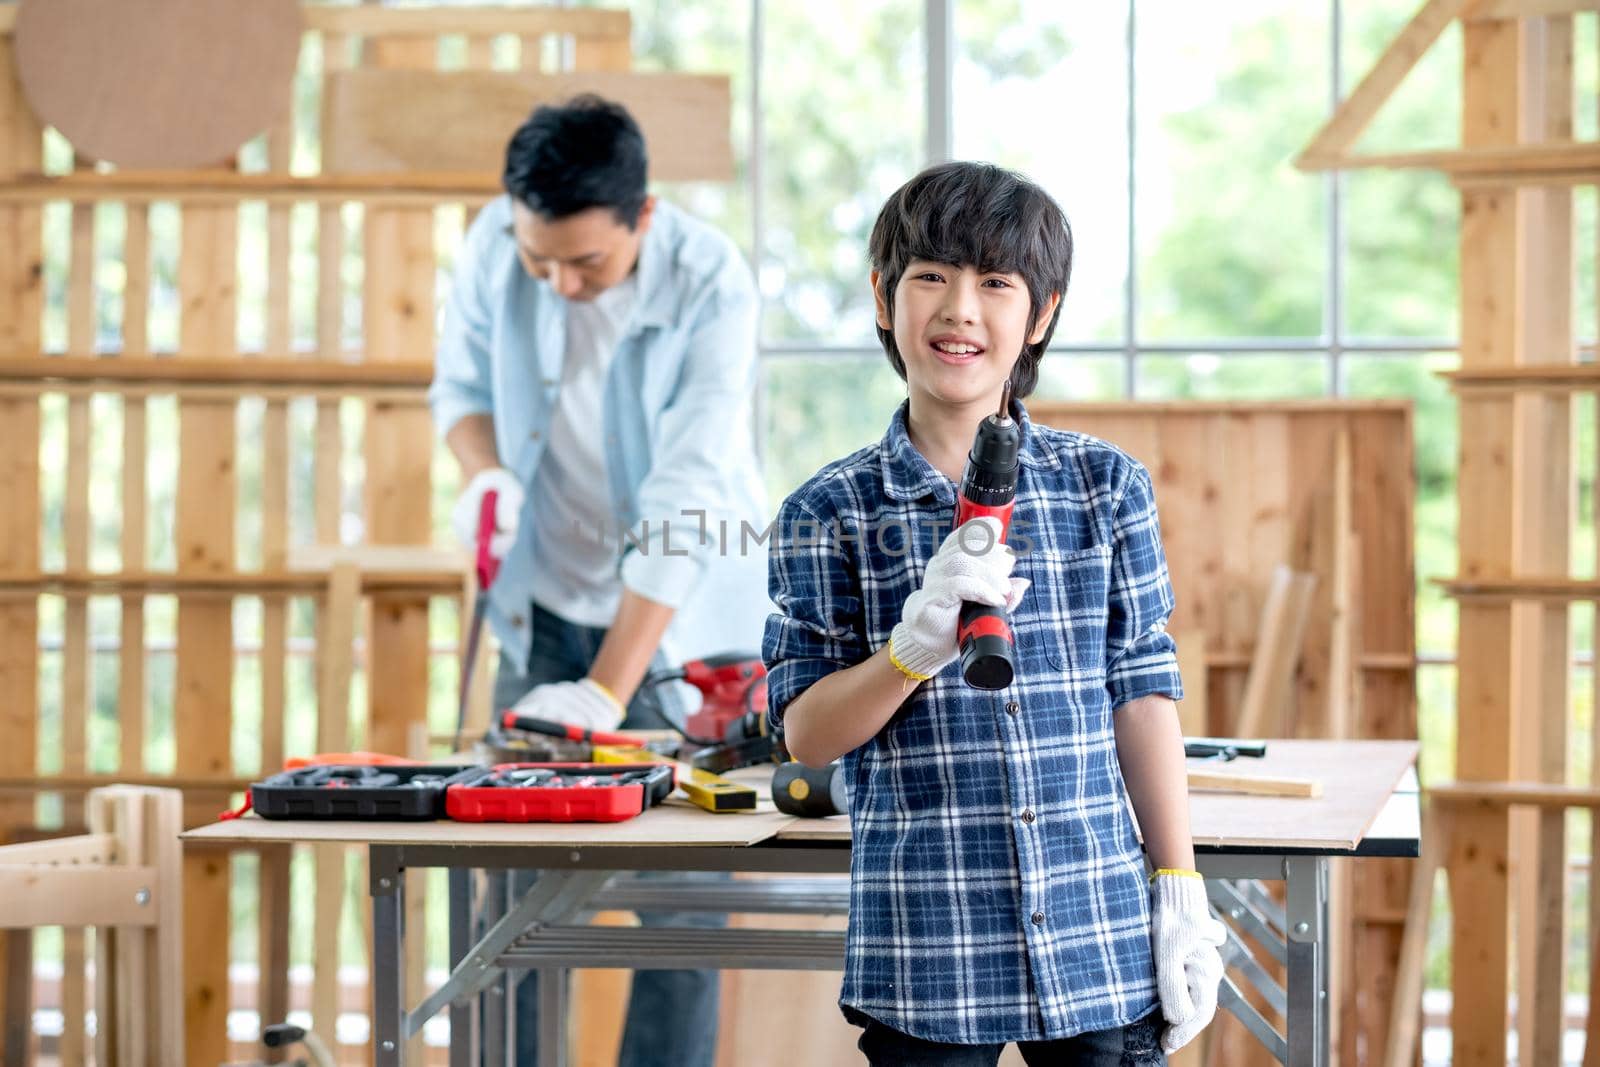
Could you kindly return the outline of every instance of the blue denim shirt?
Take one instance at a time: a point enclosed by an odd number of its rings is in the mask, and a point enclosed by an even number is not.
[[[743,523],[761,534],[767,525],[764,495],[753,443],[757,298],[749,271],[731,240],[660,200],[641,244],[636,309],[608,371],[600,422],[616,528],[593,533],[616,546],[620,579],[629,590],[678,609],[662,647],[673,659],[755,646],[770,605],[763,594],[766,552],[759,536],[740,536]],[[500,461],[528,488],[541,461],[562,378],[567,304],[547,283],[527,275],[516,254],[509,197],[500,197],[483,208],[466,233],[444,319],[429,396],[434,422],[441,435],[466,415],[491,414]],[[528,614],[534,568],[530,511],[540,503],[529,494],[518,538],[491,589],[489,617],[505,653],[520,664],[529,657]]]
[[[1148,473],[1126,453],[1092,437],[1030,425],[1018,403],[1024,443],[1009,543],[1019,555],[1015,573],[1033,581],[1012,618],[1017,674],[1005,690],[983,691],[964,684],[957,661],[917,688],[877,735],[843,758],[853,830],[851,905],[842,1004],[918,1038],[965,1044],[1051,1039],[1127,1025],[1156,1005],[1145,864],[1130,816],[1115,747],[1112,710],[1144,694],[1182,695],[1172,640],[1164,628],[1173,604]],[[861,662],[883,646],[953,521],[956,487],[910,444],[902,406],[881,442],[827,466],[790,496],[779,512],[771,549],[770,590],[777,609],[764,634],[771,714],[777,723],[798,694],[830,673]]]

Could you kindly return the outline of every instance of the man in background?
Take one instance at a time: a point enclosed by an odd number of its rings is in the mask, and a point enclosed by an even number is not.
[[[492,551],[504,561],[491,590],[489,618],[501,646],[493,706],[595,729],[664,728],[679,711],[663,691],[638,688],[648,670],[697,655],[758,647],[767,611],[765,558],[756,539],[739,537],[742,523],[762,532],[767,522],[751,432],[758,302],[749,270],[729,238],[648,193],[646,144],[637,123],[621,106],[585,95],[560,106],[539,107],[511,138],[502,181],[508,195],[486,205],[467,231],[447,308],[430,397],[435,423],[461,467],[464,486],[451,518],[458,537],[473,546],[484,494],[498,492]],[[713,1063],[719,986],[716,971],[649,971],[635,974],[620,1063],[672,1063],[692,1067]],[[517,1064],[533,1064],[538,990],[531,972],[517,985]],[[705,922],[684,917],[649,916],[663,925]]]

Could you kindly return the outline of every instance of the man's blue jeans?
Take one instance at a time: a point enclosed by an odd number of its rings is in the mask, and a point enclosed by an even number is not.
[[[646,1067],[669,1064],[679,1067],[710,1067],[714,1060],[721,978],[716,970],[643,970],[634,972],[618,1067]],[[532,652],[524,670],[501,656],[494,687],[494,711],[506,709],[529,690],[542,683],[578,680],[585,676],[607,631],[570,623],[536,606],[530,606]],[[538,1026],[538,972],[527,970],[516,984],[512,1008],[515,1014],[514,1067],[533,1067],[536,1061]],[[630,703],[622,726],[637,729],[669,729],[665,714],[682,714],[675,705],[663,709],[662,693],[641,690]],[[725,917],[711,914],[640,913],[643,925],[716,928],[725,924]],[[520,894],[534,883],[538,872],[514,872],[513,889]],[[668,666],[658,655],[651,670]],[[706,874],[705,878],[724,878],[719,874]],[[640,878],[654,877],[645,871]]]

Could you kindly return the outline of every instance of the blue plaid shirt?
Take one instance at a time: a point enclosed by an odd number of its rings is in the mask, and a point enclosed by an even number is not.
[[[1173,603],[1148,472],[1109,443],[1031,424],[1017,403],[1023,438],[1019,484],[1008,542],[1020,555],[1014,573],[1033,580],[1011,621],[1017,648],[1016,679],[1002,691],[983,691],[963,684],[958,661],[918,687],[877,736],[843,758],[853,827],[851,906],[842,1004],[922,1039],[968,1044],[1051,1039],[1126,1025],[1157,1005],[1144,858],[1129,813],[1114,742],[1112,709],[1145,694],[1182,695],[1173,642],[1164,629]],[[884,645],[954,517],[957,488],[910,444],[903,405],[880,443],[826,466],[789,497],[781,509],[769,559],[770,591],[779,612],[768,619],[764,643],[771,715],[779,723],[790,702],[823,676],[863,661]]]

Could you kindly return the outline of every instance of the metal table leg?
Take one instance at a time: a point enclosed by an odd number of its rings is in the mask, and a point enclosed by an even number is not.
[[[1327,858],[1318,856],[1286,857],[1284,866],[1287,884],[1288,961],[1286,982],[1288,1001],[1287,1035],[1289,1067],[1327,1067],[1327,1042],[1329,1038],[1329,1007],[1327,993]]]
[[[479,1002],[483,1023],[481,1039],[485,1067],[506,1067],[510,1045],[509,1024],[512,993],[512,976],[502,971],[484,990]],[[489,871],[486,876],[487,884],[483,914],[485,929],[491,927],[503,917],[509,906],[510,878],[506,871]],[[474,931],[474,937],[480,936],[480,932]]]
[[[539,1002],[538,1028],[539,1034],[537,1067],[567,1067],[566,1037],[567,1021],[567,969],[563,967],[542,967],[532,973],[537,974]]]
[[[447,872],[449,891],[449,957],[452,971],[464,960],[472,945],[471,912],[472,871],[467,868],[449,868]],[[476,1067],[478,1060],[478,1046],[476,1033],[478,998],[469,1001],[452,1002],[449,1009],[450,1030],[449,1067]]]
[[[403,874],[395,849],[374,844],[369,850],[370,886],[373,908],[373,1032],[376,1067],[401,1067],[403,1052],[402,1024],[405,1014],[402,962],[404,930]]]

